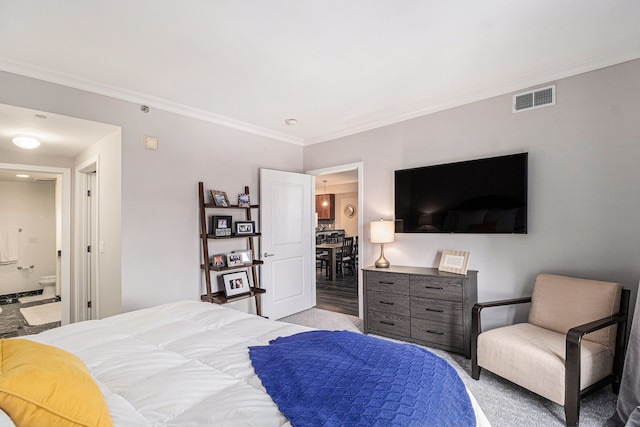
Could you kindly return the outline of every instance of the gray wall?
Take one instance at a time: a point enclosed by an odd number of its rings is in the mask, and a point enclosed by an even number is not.
[[[97,203],[98,215],[98,249],[102,244],[102,250],[98,252],[99,258],[97,300],[97,307],[95,304],[96,298],[92,296],[92,302],[97,318],[103,318],[122,312],[121,265],[122,254],[121,249],[121,211],[122,188],[121,179],[121,130],[117,128],[108,135],[97,141],[78,155],[75,159],[75,171],[81,170],[94,162],[98,171],[97,189],[93,195],[98,197]],[[73,243],[76,254],[85,248],[76,248]],[[80,232],[78,227],[73,230]],[[79,214],[73,218],[79,218]]]
[[[546,272],[622,282],[625,287],[637,290],[640,270],[640,80],[640,60],[549,83],[557,83],[557,105],[515,114],[511,112],[511,94],[498,97],[305,148],[304,167],[309,170],[360,161],[364,163],[364,223],[380,218],[393,219],[393,170],[529,151],[529,233],[525,235],[436,235],[396,234],[396,242],[385,245],[385,256],[394,264],[438,267],[440,250],[449,249],[471,251],[470,269],[479,270],[479,300],[484,301],[529,294],[536,274]],[[379,246],[368,243],[368,227],[365,227],[363,265],[372,264],[379,253]],[[514,316],[513,312],[505,311],[487,315],[489,324],[496,324]]]
[[[119,126],[122,130],[121,199],[122,222],[121,253],[122,310],[126,311],[181,299],[199,299],[201,289],[198,285],[202,281],[198,223],[197,182],[204,181],[206,187],[223,190],[232,195],[242,192],[245,185],[249,185],[253,194],[257,194],[259,168],[264,167],[298,172],[302,171],[302,147],[245,133],[206,122],[153,109],[147,115],[141,112],[138,104],[123,101],[0,71],[0,103],[45,111]],[[143,149],[144,135],[159,137],[159,151],[152,151]],[[9,163],[28,163],[20,159],[3,157],[2,161]],[[58,163],[73,164],[59,159],[50,159]],[[37,164],[51,165],[47,160]]]
[[[529,200],[529,234],[517,236],[461,235],[397,235],[397,241],[384,247],[387,257],[395,264],[437,266],[441,249],[470,250],[470,268],[479,270],[480,300],[524,295],[530,291],[535,274],[541,271],[618,281],[636,291],[640,274],[640,201],[638,160],[640,156],[640,61],[635,61],[557,81],[558,105],[512,115],[510,94],[305,148],[263,138],[186,117],[151,109],[150,114],[141,113],[139,105],[7,73],[0,73],[0,102],[116,125],[122,128],[122,309],[129,310],[183,298],[197,299],[201,291],[193,283],[201,283],[196,183],[202,179],[208,186],[235,194],[248,184],[256,195],[259,167],[296,171],[309,170],[362,161],[364,165],[364,221],[393,217],[393,170],[525,151],[530,153]],[[367,232],[361,240],[364,251],[362,265],[372,264],[380,249],[368,243]],[[143,149],[143,135],[158,136],[161,146],[157,152]],[[47,161],[35,160],[34,164],[54,166],[72,165],[71,161],[51,158]],[[20,159],[3,157],[5,163],[26,163]],[[496,320],[514,315],[508,313],[494,315]]]

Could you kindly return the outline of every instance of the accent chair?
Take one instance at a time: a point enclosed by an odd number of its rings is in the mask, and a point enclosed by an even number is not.
[[[479,380],[481,367],[564,407],[567,426],[579,425],[580,398],[601,387],[612,383],[614,393],[618,393],[623,366],[630,291],[616,283],[583,279],[541,273],[536,279],[531,297],[475,304],[472,310],[472,378]],[[481,309],[531,302],[528,322],[492,329],[485,332],[481,330]]]

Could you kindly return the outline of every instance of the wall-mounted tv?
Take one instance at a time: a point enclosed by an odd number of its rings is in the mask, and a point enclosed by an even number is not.
[[[395,170],[395,216],[397,233],[492,233],[527,234],[527,187],[528,153],[510,155],[409,169]]]

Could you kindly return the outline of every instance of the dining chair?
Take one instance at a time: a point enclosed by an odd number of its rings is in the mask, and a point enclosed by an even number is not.
[[[321,249],[316,249],[316,268],[319,268],[321,270],[325,270],[325,275],[328,276],[328,266],[329,260],[328,251]],[[320,244],[325,243],[325,235],[316,235],[316,245]]]
[[[354,237],[344,237],[342,241],[342,248],[336,254],[336,273],[341,274],[344,278],[344,270],[349,269],[353,275],[355,271],[354,266],[354,258],[353,254],[354,242]]]

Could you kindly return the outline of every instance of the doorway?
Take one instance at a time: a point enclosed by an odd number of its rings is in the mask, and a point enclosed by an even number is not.
[[[52,179],[56,180],[55,189],[55,218],[56,227],[55,236],[55,253],[51,253],[51,257],[55,257],[56,281],[59,285],[59,289],[55,293],[61,297],[60,305],[61,311],[60,316],[61,324],[70,324],[70,315],[71,267],[71,212],[70,208],[71,202],[71,171],[67,168],[49,167],[29,165],[0,163],[0,172],[14,175],[17,173],[31,175],[30,179]],[[38,238],[34,236],[29,239],[29,244],[38,244]],[[34,272],[36,267],[34,262],[29,260],[27,266],[34,265]],[[25,267],[20,265],[16,266]]]
[[[362,280],[358,265],[361,249],[362,224],[363,164],[360,162],[309,171],[307,173],[316,177],[316,211],[318,215],[316,226],[317,257],[316,262],[316,307],[327,310],[356,316],[362,318]],[[353,237],[354,250],[351,256],[351,264],[342,259],[340,242]]]

